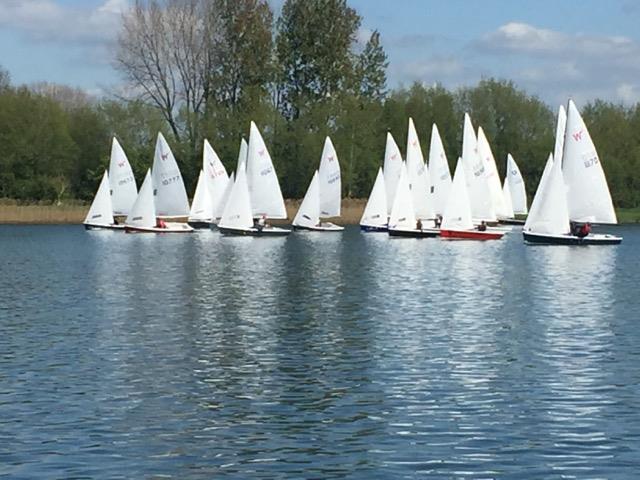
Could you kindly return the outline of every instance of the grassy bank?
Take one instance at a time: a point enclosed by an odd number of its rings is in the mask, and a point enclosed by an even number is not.
[[[19,205],[8,201],[0,202],[0,224],[79,224],[84,220],[89,206],[84,204],[44,205]],[[367,199],[342,199],[342,216],[335,222],[343,225],[358,224],[363,212]],[[640,208],[620,208],[616,210],[619,222],[629,224],[640,223]],[[300,204],[301,200],[285,200],[289,222],[294,218]]]
[[[0,224],[77,224],[82,223],[87,213],[89,205],[78,204],[52,205],[19,205],[14,202],[6,201],[0,203]],[[366,201],[365,199],[343,199],[342,204],[342,215],[337,223],[344,224],[355,224],[359,223]],[[289,220],[293,219],[302,200],[286,200],[286,206]]]

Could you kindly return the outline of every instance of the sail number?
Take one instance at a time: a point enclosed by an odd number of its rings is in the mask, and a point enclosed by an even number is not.
[[[591,155],[586,155],[583,157],[583,161],[585,168],[589,168],[599,163],[599,159],[597,155],[594,151]]]
[[[162,184],[166,186],[173,183],[178,182],[180,179],[180,175],[176,175],[171,177],[170,177],[162,180]]]
[[[336,172],[338,173],[334,173],[328,180],[328,183],[331,184],[335,183],[340,180],[340,172]]]
[[[263,176],[269,175],[273,170],[271,167],[268,167],[260,171],[260,175]]]

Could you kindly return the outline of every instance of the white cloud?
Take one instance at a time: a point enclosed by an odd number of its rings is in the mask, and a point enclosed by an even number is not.
[[[54,0],[1,0],[0,5],[0,26],[18,31],[30,40],[39,41],[70,43],[86,42],[99,43],[107,43],[113,41],[118,30],[122,12],[129,6],[128,0],[106,0],[95,9],[65,7]]]

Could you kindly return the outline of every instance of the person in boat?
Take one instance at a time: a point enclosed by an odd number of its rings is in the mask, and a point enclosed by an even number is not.
[[[589,222],[587,222],[583,224],[577,229],[576,236],[580,238],[584,238],[584,237],[588,236],[591,230],[591,226]]]
[[[442,223],[442,215],[438,214],[437,214],[434,220],[434,223],[436,228],[440,228]]]
[[[269,226],[268,225],[265,214],[264,214],[258,219],[257,223],[257,227],[259,231],[261,231],[265,228]]]
[[[156,226],[157,228],[161,228],[163,229],[167,228],[166,222],[162,219],[161,218],[157,218]]]
[[[421,219],[418,219],[416,223],[416,229],[418,230],[422,230],[422,224]]]
[[[486,223],[484,220],[478,225],[477,230],[480,231],[486,231],[487,227]]]

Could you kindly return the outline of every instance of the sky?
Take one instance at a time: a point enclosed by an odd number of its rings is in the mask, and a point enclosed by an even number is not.
[[[507,79],[551,105],[563,104],[570,96],[579,104],[598,98],[617,103],[632,104],[640,100],[640,0],[378,0],[347,0],[364,17],[357,38],[363,43],[375,29],[379,31],[389,60],[388,87],[393,88],[418,81],[428,85],[438,83],[450,89],[475,84],[482,78],[493,77]],[[96,96],[116,91],[123,80],[111,63],[122,12],[129,4],[129,0],[0,0],[0,65],[9,71],[14,84],[48,81],[79,87]],[[277,13],[283,0],[270,0]]]

